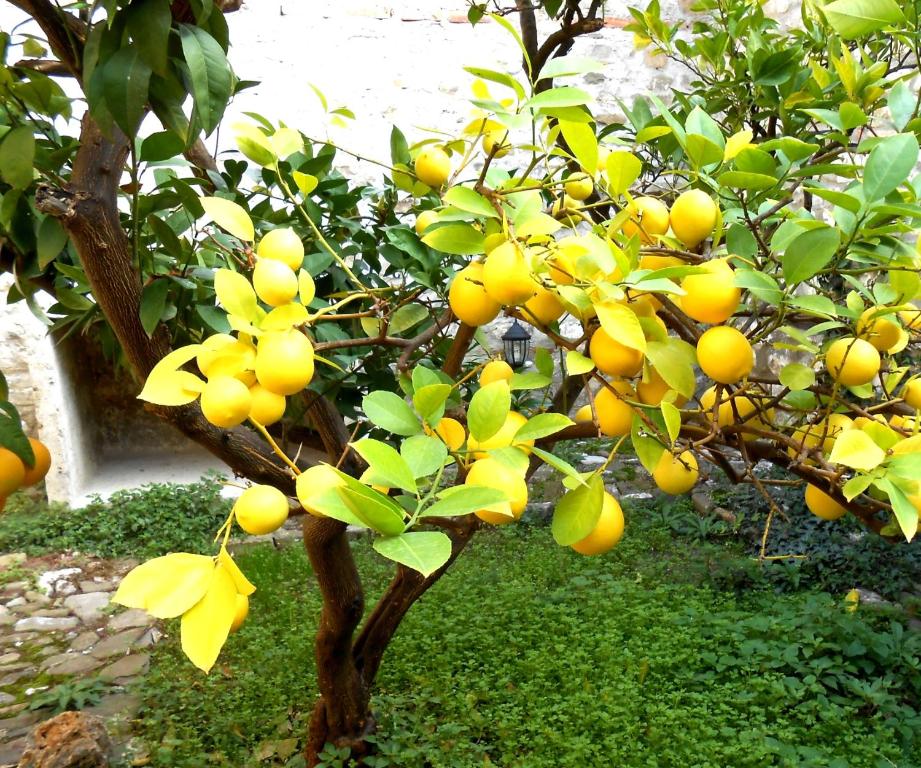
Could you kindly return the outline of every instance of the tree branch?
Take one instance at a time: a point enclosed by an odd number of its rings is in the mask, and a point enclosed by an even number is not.
[[[36,21],[44,33],[52,51],[69,73],[79,80],[82,79],[83,44],[87,26],[75,16],[62,10],[48,0],[6,0],[12,5],[25,12]]]

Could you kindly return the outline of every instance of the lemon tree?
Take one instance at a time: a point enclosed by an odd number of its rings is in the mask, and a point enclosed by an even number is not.
[[[782,31],[756,4],[735,0],[702,3],[690,39],[662,21],[657,3],[631,10],[636,42],[685,64],[696,77],[668,103],[651,95],[623,105],[625,121],[601,125],[583,78],[605,66],[569,50],[578,36],[602,27],[599,4],[546,2],[518,9],[519,31],[505,15],[491,16],[523,55],[520,74],[470,62],[470,119],[456,135],[408,135],[394,126],[378,186],[357,185],[336,170],[338,147],[256,114],[227,127],[237,151],[218,164],[200,141],[217,128],[238,82],[228,63],[225,12],[237,3],[106,2],[88,19],[37,1],[26,4],[46,37],[53,68],[81,84],[90,109],[77,129],[68,95],[38,66],[5,66],[4,135],[0,137],[4,266],[17,276],[11,299],[27,301],[60,335],[88,331],[137,375],[139,396],[154,412],[225,461],[245,486],[207,556],[176,553],[141,564],[124,579],[114,600],[180,623],[183,650],[206,673],[233,631],[258,611],[258,592],[226,550],[234,530],[268,535],[294,514],[304,519],[304,540],[324,602],[315,634],[320,694],[303,749],[312,766],[327,741],[365,757],[371,728],[370,693],[386,647],[412,604],[436,582],[483,526],[514,525],[527,508],[530,476],[543,465],[563,478],[549,534],[576,556],[604,556],[625,534],[624,514],[602,476],[628,442],[663,493],[687,494],[712,470],[759,489],[773,512],[771,465],[802,486],[806,509],[830,522],[849,514],[880,536],[915,538],[921,506],[921,372],[916,364],[921,331],[919,104],[908,83],[918,74],[919,19],[888,0],[839,0],[805,5],[802,26]],[[501,316],[529,324],[547,340],[528,369],[516,371],[502,361],[482,328]],[[367,530],[371,548],[394,565],[394,580],[368,614],[345,530]],[[609,458],[594,471],[580,472],[553,451],[559,441],[606,437]],[[25,481],[28,446],[16,429],[3,430],[10,459],[11,488]],[[537,13],[559,21],[560,34],[538,41]],[[330,122],[356,119],[315,91]],[[470,22],[484,19],[488,6],[470,4]],[[40,290],[57,302],[45,313],[35,299]],[[159,129],[138,138],[143,118]]]

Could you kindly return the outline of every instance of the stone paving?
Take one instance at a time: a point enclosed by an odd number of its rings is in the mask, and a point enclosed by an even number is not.
[[[24,748],[27,734],[39,723],[55,714],[50,708],[33,710],[28,707],[33,698],[60,685],[97,680],[102,693],[100,700],[82,711],[103,717],[114,740],[123,744],[130,736],[130,721],[139,709],[140,699],[131,692],[132,685],[149,667],[149,648],[163,636],[155,620],[142,611],[121,609],[109,603],[121,577],[137,563],[129,560],[109,561],[87,558],[74,554],[27,559],[21,552],[0,556],[0,572],[31,574],[30,578],[0,584],[0,768],[16,765]]]

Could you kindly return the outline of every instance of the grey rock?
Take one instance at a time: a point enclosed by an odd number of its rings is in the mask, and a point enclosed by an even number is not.
[[[43,604],[47,604],[51,602],[51,599],[46,595],[40,592],[32,590],[27,590],[24,595],[27,600],[33,603]]]
[[[891,607],[895,604],[886,600],[879,594],[869,590],[861,588],[857,588],[857,592],[859,597],[859,605],[868,607],[881,608]]]
[[[130,609],[111,618],[107,624],[107,628],[112,631],[117,631],[130,628],[139,627],[146,627],[151,625],[157,620],[141,609]]]
[[[26,738],[22,737],[4,743],[0,743],[0,765],[7,766],[16,766],[19,759],[26,745]]]
[[[5,607],[8,609],[11,609],[28,604],[26,598],[22,596],[17,596],[19,597],[14,598],[7,602]]]
[[[0,655],[0,665],[9,664],[18,661],[20,657],[20,654],[16,652],[11,652]]]
[[[64,617],[69,616],[71,612],[63,608],[45,608],[33,611],[31,615],[43,617]]]
[[[24,660],[19,660],[19,661],[8,663],[0,666],[0,673],[7,673],[12,671],[16,671],[27,668],[29,666],[29,662]]]
[[[149,654],[145,653],[141,653],[124,657],[104,668],[100,673],[101,678],[107,680],[115,680],[136,676],[146,671],[149,665]]]
[[[94,631],[87,631],[80,634],[70,642],[70,648],[76,651],[85,651],[99,641],[99,635]]]
[[[7,595],[15,594],[26,590],[29,586],[29,582],[25,581],[18,581],[16,582],[11,582],[7,584],[0,590],[0,594]]]
[[[94,592],[85,594],[77,594],[67,597],[64,601],[64,605],[79,617],[83,622],[88,623],[95,622],[102,618],[102,610],[110,604],[111,593],[107,592]]]
[[[54,591],[56,595],[65,596],[76,594],[78,589],[71,581],[61,580],[56,583]]]
[[[77,618],[71,617],[30,617],[17,621],[14,627],[17,632],[38,631],[65,631],[75,628],[79,623]]]
[[[135,648],[143,648],[151,646],[157,643],[163,637],[163,633],[155,627],[151,627],[139,638],[135,644]]]
[[[117,587],[117,582],[108,580],[94,581],[83,580],[79,582],[80,591],[86,593],[112,591]]]
[[[59,582],[77,574],[82,573],[82,569],[74,567],[48,571],[43,573],[39,576],[37,581],[39,590],[46,594],[50,594],[56,587]]]
[[[16,697],[10,694],[0,691],[0,706],[9,705],[15,701]]]
[[[28,705],[24,702],[22,703],[9,705],[0,707],[0,717],[11,717],[23,711]]]
[[[80,654],[65,654],[69,658],[45,669],[49,674],[57,676],[77,675],[81,675],[99,668],[104,662],[91,656]]]
[[[83,710],[84,712],[104,718],[117,717],[132,717],[137,713],[141,705],[141,697],[123,693],[121,694],[114,694],[103,697],[98,704]]]
[[[24,562],[27,558],[26,554],[21,552],[17,553],[11,553],[0,556],[0,569],[7,569]]]
[[[100,642],[94,647],[90,653],[95,657],[101,659],[117,655],[123,655],[129,652],[131,648],[135,643],[145,632],[144,628],[132,628],[110,636]]]
[[[41,649],[38,653],[39,656],[44,658],[50,656],[57,654],[60,650],[55,646],[48,646]]]
[[[37,669],[33,666],[29,666],[22,669],[8,674],[1,678],[0,679],[0,687],[11,685],[25,678],[31,678],[37,673]]]

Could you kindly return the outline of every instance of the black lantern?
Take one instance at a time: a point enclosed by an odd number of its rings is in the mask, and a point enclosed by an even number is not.
[[[528,358],[531,335],[519,323],[516,319],[508,330],[502,337],[506,362],[513,368],[518,368],[522,366]]]

